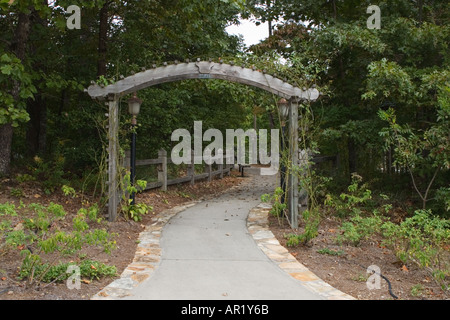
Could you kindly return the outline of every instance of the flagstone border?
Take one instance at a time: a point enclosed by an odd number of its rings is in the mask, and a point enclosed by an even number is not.
[[[247,228],[260,249],[279,267],[295,279],[301,282],[304,286],[328,300],[355,300],[357,299],[333,287],[321,279],[302,264],[284,247],[278,241],[268,227],[268,217],[271,206],[265,203],[259,205],[251,209],[247,219]]]

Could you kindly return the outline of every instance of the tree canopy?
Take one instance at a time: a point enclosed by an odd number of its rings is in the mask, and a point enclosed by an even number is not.
[[[348,182],[353,171],[380,185],[391,185],[395,190],[401,179],[414,192],[439,207],[436,196],[449,189],[449,88],[449,4],[444,1],[422,0],[382,0],[377,3],[381,12],[381,28],[371,30],[366,25],[370,1],[306,0],[176,0],[123,1],[119,0],[75,1],[61,0],[0,0],[0,112],[0,173],[9,174],[13,168],[30,166],[37,154],[51,166],[82,177],[85,172],[97,168],[103,153],[105,107],[91,100],[83,91],[93,80],[106,85],[130,74],[166,61],[219,58],[239,63],[246,63],[277,74],[295,86],[318,85],[323,95],[312,107],[318,152],[340,156],[339,177]],[[138,154],[143,157],[155,156],[158,149],[170,147],[170,133],[178,127],[191,128],[194,120],[202,120],[205,127],[224,129],[228,127],[277,126],[274,98],[258,90],[227,82],[194,80],[151,87],[139,93],[144,102],[139,119]],[[238,21],[239,17],[252,19],[256,23],[270,21],[271,37],[246,49],[241,39],[226,32],[225,27]],[[81,29],[68,29],[69,4],[81,7]],[[122,100],[121,117],[122,139],[126,142],[130,119]]]

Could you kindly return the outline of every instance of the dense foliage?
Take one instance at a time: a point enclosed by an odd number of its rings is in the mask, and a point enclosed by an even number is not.
[[[381,12],[381,29],[368,29],[366,25],[368,1],[221,0],[135,1],[106,0],[90,1],[15,1],[1,0],[0,25],[3,31],[0,38],[0,173],[9,174],[11,169],[29,169],[40,180],[54,179],[47,189],[77,178],[85,179],[104,165],[105,106],[92,101],[83,90],[93,80],[111,84],[121,77],[162,62],[189,59],[223,58],[239,63],[245,62],[278,75],[299,86],[317,85],[323,94],[319,101],[308,107],[314,137],[309,137],[310,148],[323,155],[339,155],[339,169],[327,174],[335,176],[328,187],[340,193],[350,181],[351,173],[357,172],[376,188],[384,187],[404,198],[412,198],[422,207],[444,215],[448,213],[449,149],[448,115],[449,107],[448,3],[437,1],[378,1]],[[138,157],[155,157],[158,149],[171,147],[170,134],[176,128],[192,129],[194,120],[203,120],[203,128],[272,127],[278,126],[274,97],[248,87],[227,82],[194,80],[157,86],[138,92],[144,104],[138,122]],[[225,26],[237,22],[239,15],[253,19],[257,23],[269,21],[271,37],[247,49],[238,37],[227,34]],[[66,22],[70,14],[66,10],[72,3],[82,7],[81,29],[68,29]],[[121,101],[121,146],[127,146],[130,127],[125,101]]]

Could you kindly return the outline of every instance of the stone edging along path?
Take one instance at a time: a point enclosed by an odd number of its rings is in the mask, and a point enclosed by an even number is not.
[[[180,212],[202,201],[196,201],[166,210],[159,214],[157,221],[146,227],[144,231],[139,234],[139,241],[133,262],[123,271],[119,279],[115,280],[91,298],[93,300],[107,300],[121,298],[131,295],[131,290],[137,287],[151,276],[160,263],[161,259],[160,237],[162,229],[171,218]],[[336,289],[325,282],[310,271],[293,257],[278,241],[268,227],[268,216],[270,209],[270,205],[262,203],[250,210],[247,220],[247,228],[259,248],[279,267],[301,283],[310,290],[317,293],[326,299],[331,300],[354,300],[355,298]]]

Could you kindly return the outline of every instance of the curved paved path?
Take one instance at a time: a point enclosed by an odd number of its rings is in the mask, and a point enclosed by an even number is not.
[[[141,240],[134,261],[123,273],[121,279],[115,281],[96,295],[92,299],[132,299],[207,300],[232,299],[236,300],[341,299],[351,298],[323,282],[299,263],[281,246],[268,229],[266,223],[268,209],[261,205],[260,195],[273,192],[276,181],[274,176],[261,176],[252,174],[243,184],[230,190],[217,198],[191,204],[187,206],[176,208],[162,215],[159,221],[154,224],[141,234]]]

